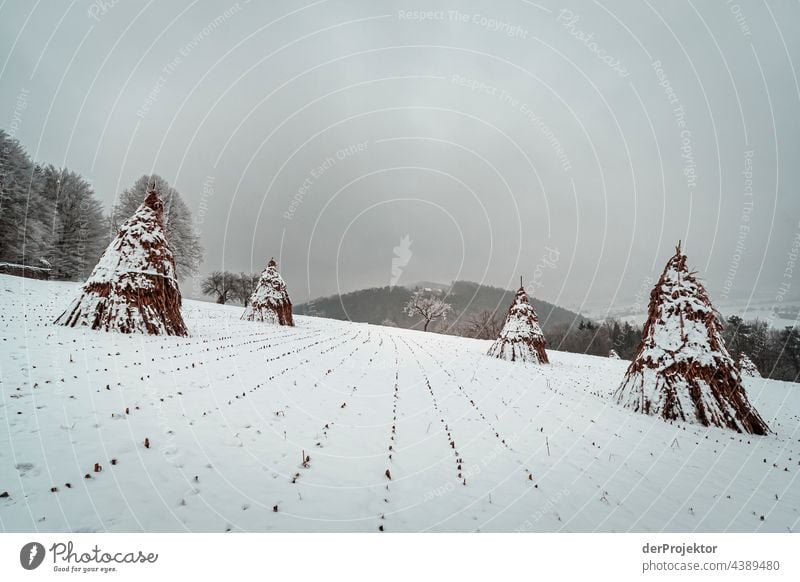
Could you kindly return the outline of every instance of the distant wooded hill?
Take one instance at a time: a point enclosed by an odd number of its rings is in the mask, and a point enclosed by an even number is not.
[[[411,318],[402,311],[416,288],[427,288],[436,293],[453,307],[445,322],[438,322],[434,329],[438,331],[445,331],[474,315],[487,311],[495,313],[499,319],[503,319],[514,297],[514,291],[479,284],[467,281],[457,281],[450,286],[426,282],[420,283],[412,288],[399,286],[372,288],[317,299],[295,306],[294,311],[298,314],[386,325],[393,325],[404,328],[421,328],[418,318]],[[585,319],[576,313],[536,298],[531,298],[544,331],[557,326],[577,324]]]

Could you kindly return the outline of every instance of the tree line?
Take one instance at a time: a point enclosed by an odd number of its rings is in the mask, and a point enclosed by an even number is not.
[[[731,356],[736,360],[741,352],[746,354],[765,378],[796,382],[800,381],[800,333],[795,327],[771,328],[766,321],[757,320],[745,321],[736,315],[722,320],[724,341]],[[623,360],[632,360],[641,342],[643,326],[611,318],[598,323],[573,313],[569,319],[562,316],[539,318],[549,349],[605,357],[613,350]],[[484,309],[468,312],[458,311],[441,291],[417,289],[410,294],[393,292],[401,302],[403,316],[417,321],[422,330],[485,340],[496,340],[505,322],[506,311],[499,309]],[[362,317],[372,312],[375,316],[387,312],[391,306],[384,301],[371,306],[379,289],[372,289],[336,297],[339,303],[347,302],[347,313],[342,315],[316,311],[316,301],[301,307],[301,313],[346,319],[356,313]],[[396,318],[373,319],[381,325],[407,327],[400,319]],[[331,307],[331,301],[323,300],[324,306]]]
[[[788,326],[781,329],[771,328],[765,320],[744,320],[736,315],[723,320],[723,338],[730,354],[736,360],[741,352],[745,354],[754,362],[763,378],[795,382],[800,381],[800,331],[795,327]],[[581,320],[572,324],[561,323],[546,327],[547,346],[555,350],[606,357],[612,349],[623,359],[630,360],[634,357],[642,337],[643,327],[612,318],[598,324],[590,320]],[[495,340],[504,324],[504,314],[487,310],[468,316],[449,330],[451,334],[480,339]]]
[[[148,186],[154,183],[164,201],[166,234],[175,257],[179,275],[185,277],[197,273],[203,252],[199,236],[194,227],[190,210],[178,192],[158,175],[144,175],[120,194],[115,205],[106,214],[90,182],[78,173],[69,169],[34,162],[23,147],[4,130],[0,130],[0,262],[48,269],[51,279],[80,280],[87,278],[121,223],[134,213],[145,197]]]

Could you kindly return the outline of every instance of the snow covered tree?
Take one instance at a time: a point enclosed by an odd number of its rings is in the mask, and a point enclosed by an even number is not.
[[[745,321],[739,316],[734,315],[729,317],[725,323],[723,331],[723,338],[729,353],[735,354],[743,352],[746,353],[754,353],[755,349],[754,338],[755,340],[754,327],[753,322]]]
[[[4,131],[0,129],[0,262],[6,262],[41,267],[40,259],[45,258],[47,247],[47,225],[45,221],[45,205],[41,195],[42,183],[42,172],[30,159],[21,145]]]
[[[760,378],[762,377],[758,369],[749,357],[744,352],[740,352],[736,365],[743,377],[751,377]]]
[[[89,183],[77,173],[51,166],[44,167],[34,164],[20,144],[0,129],[0,261],[31,267],[45,267],[48,277],[62,279],[81,279],[86,277],[108,242],[108,223]]]
[[[203,251],[199,237],[193,225],[191,213],[178,191],[159,175],[142,175],[132,186],[121,193],[119,199],[112,212],[112,227],[116,228],[121,221],[135,212],[144,199],[152,184],[159,193],[164,203],[164,225],[166,236],[172,250],[177,266],[178,275],[182,277],[191,276],[197,272],[199,264],[202,260]]]
[[[424,322],[423,331],[427,331],[431,322],[438,319],[445,319],[451,308],[449,304],[431,294],[427,294],[424,290],[418,289],[412,296],[406,304],[404,311],[409,317],[420,317]]]
[[[47,218],[48,228],[46,257],[52,268],[52,278],[72,280],[85,279],[108,243],[108,223],[103,214],[101,203],[96,199],[89,183],[77,173],[50,165],[43,169],[43,182],[42,195],[47,205]]]
[[[549,363],[545,348],[545,339],[536,314],[522,285],[517,292],[514,300],[508,311],[505,323],[498,337],[487,352],[489,356],[507,360],[541,364]]]
[[[767,435],[769,428],[749,401],[737,369],[723,342],[721,325],[704,287],[688,269],[679,244],[651,293],[648,316],[639,347],[615,396],[617,402],[635,411],[669,420],[678,420],[710,426],[726,427],[741,432]]]
[[[119,232],[103,254],[90,276],[82,287],[81,293],[56,320],[56,324],[70,327],[83,326],[101,330],[156,335],[188,335],[181,313],[181,298],[173,256],[164,233],[163,204],[157,192],[151,189],[136,212],[120,226]]]
[[[292,311],[292,304],[288,294],[287,287],[277,269],[277,264],[273,257],[269,262],[267,267],[261,275],[257,286],[250,298],[250,304],[245,310],[242,319],[253,321],[259,321],[288,326],[294,326]]]

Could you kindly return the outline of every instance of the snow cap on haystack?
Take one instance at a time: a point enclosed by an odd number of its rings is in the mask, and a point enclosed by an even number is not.
[[[762,377],[757,367],[752,361],[744,352],[740,352],[737,363],[737,367],[743,377],[751,377],[760,378]]]
[[[81,293],[56,320],[56,324],[70,327],[85,326],[98,330],[155,335],[189,335],[180,311],[182,301],[177,279],[174,259],[165,236],[163,218],[163,204],[155,189],[151,188],[137,211],[122,224],[116,236],[109,245],[88,279],[82,287]]]
[[[738,369],[725,347],[721,334],[722,328],[704,287],[686,267],[686,256],[682,254],[679,242],[675,254],[668,262],[659,280],[651,293],[648,317],[643,330],[642,340],[621,385],[615,392],[616,401],[629,409],[670,420],[679,420],[710,426],[717,426],[754,434],[768,434],[769,428],[748,400]]]
[[[545,339],[536,314],[522,285],[517,292],[514,300],[509,309],[505,324],[498,337],[487,352],[489,356],[512,361],[518,361],[541,364],[549,362],[545,349]]]
[[[286,326],[294,326],[292,311],[292,304],[284,281],[278,271],[276,262],[273,257],[269,262],[267,267],[262,273],[257,286],[250,299],[250,303],[242,317],[244,320],[266,322]]]

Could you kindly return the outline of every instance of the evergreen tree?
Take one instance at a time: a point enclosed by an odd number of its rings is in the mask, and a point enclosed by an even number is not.
[[[43,180],[41,170],[36,167],[18,141],[10,138],[5,131],[0,130],[0,261],[39,267],[47,252],[47,228],[44,220],[45,206],[41,193]]]
[[[785,327],[780,334],[780,339],[782,346],[782,359],[792,381],[797,381],[800,376],[800,333],[796,327]]]
[[[85,279],[100,256],[108,242],[108,227],[100,202],[96,199],[89,183],[77,173],[64,169],[58,169],[50,165],[42,169],[43,183],[42,193],[48,207],[47,259],[53,268],[52,277],[72,280]]]

